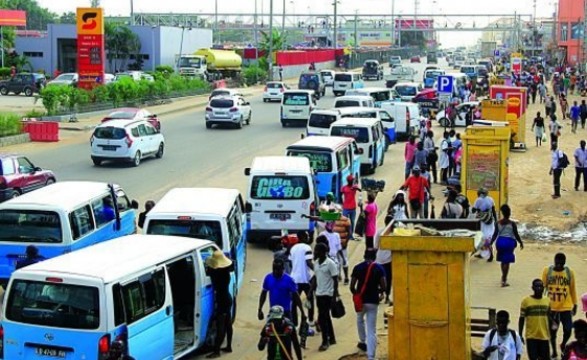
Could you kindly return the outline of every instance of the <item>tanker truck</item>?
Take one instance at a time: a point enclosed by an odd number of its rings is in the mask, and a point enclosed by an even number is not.
[[[231,50],[221,50],[205,48],[197,50],[195,53],[188,55],[181,55],[179,60],[178,73],[183,76],[190,77],[199,77],[210,81],[225,78],[231,78],[235,77],[241,72],[242,58],[235,52]]]

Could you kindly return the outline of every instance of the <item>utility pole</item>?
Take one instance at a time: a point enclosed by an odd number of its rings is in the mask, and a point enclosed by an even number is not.
[[[334,0],[334,23],[333,42],[332,40],[333,47],[336,51],[337,47],[337,8],[338,0]]]
[[[391,0],[391,46],[392,48],[395,44],[395,0]]]
[[[130,23],[131,25],[135,25],[134,12],[134,0],[130,0]],[[99,1],[98,4],[99,6]]]
[[[269,47],[268,60],[269,80],[272,81],[273,79],[273,38],[274,40],[273,33],[273,0],[270,0],[270,4],[269,25]]]
[[[358,8],[356,11],[355,9],[354,27],[354,48],[356,54],[358,48],[357,39],[357,35],[358,17]]]
[[[257,8],[258,0],[255,0],[254,6],[255,4],[254,19],[254,38],[256,53],[256,58],[258,61],[258,50],[259,46],[258,37],[258,30],[257,26],[258,22],[258,10]]]
[[[417,21],[419,6],[419,0],[414,0],[414,11],[413,28],[416,29],[417,27]]]
[[[285,31],[286,12],[286,0],[283,0],[283,4],[282,23],[281,35],[282,43],[282,50],[284,50],[286,46],[284,39]]]
[[[215,0],[215,28],[214,30],[217,34],[218,30],[218,0]]]

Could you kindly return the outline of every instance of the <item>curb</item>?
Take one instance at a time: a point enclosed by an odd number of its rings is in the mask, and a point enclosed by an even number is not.
[[[21,144],[31,142],[30,135],[27,133],[21,133],[23,134],[14,135],[0,138],[0,148],[2,147]]]

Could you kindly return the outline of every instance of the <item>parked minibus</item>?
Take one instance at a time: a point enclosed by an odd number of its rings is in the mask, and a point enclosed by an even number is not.
[[[345,96],[369,96],[373,99],[375,107],[380,107],[384,103],[390,102],[401,101],[401,97],[393,90],[386,88],[382,88],[368,87],[370,88],[354,89],[350,89],[345,92]]]

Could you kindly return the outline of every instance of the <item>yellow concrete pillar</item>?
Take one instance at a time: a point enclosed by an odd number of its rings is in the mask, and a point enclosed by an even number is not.
[[[410,236],[401,236],[396,233],[385,233],[381,239],[381,247],[393,251],[393,296],[394,306],[387,309],[388,321],[388,339],[389,343],[388,356],[389,360],[463,360],[471,358],[470,325],[469,257],[475,246],[475,237],[465,237],[422,236],[417,232]]]

